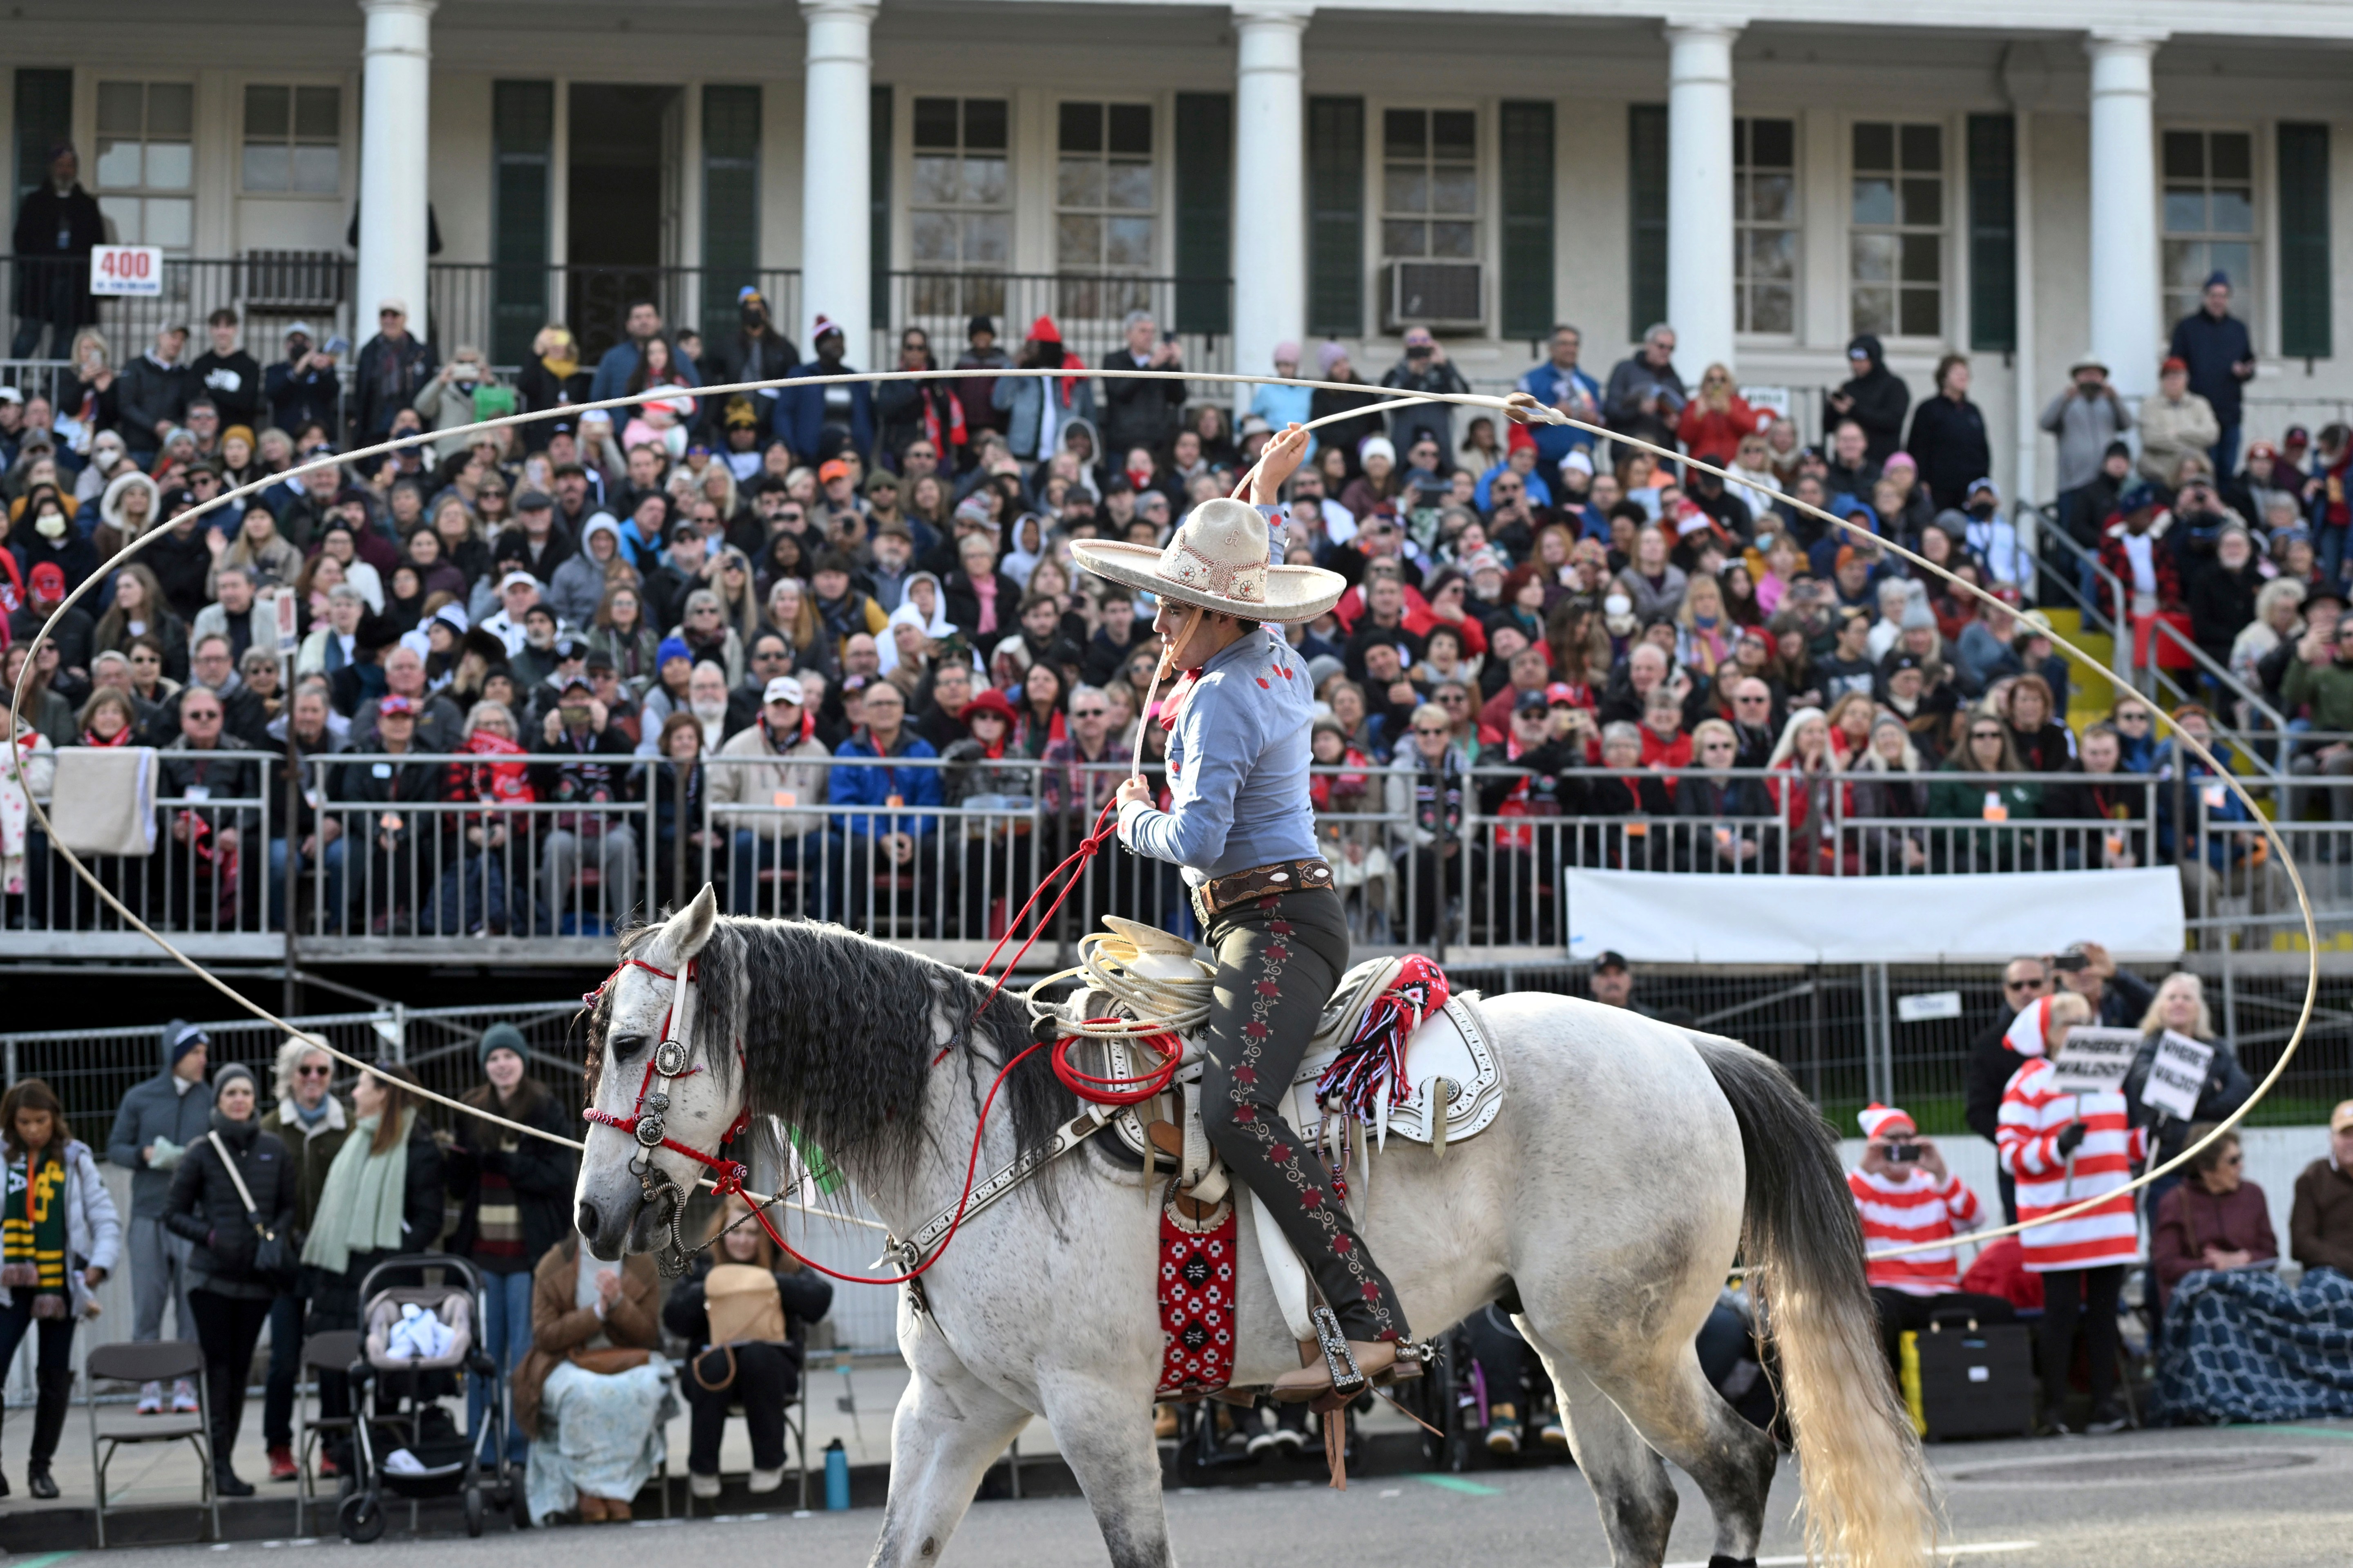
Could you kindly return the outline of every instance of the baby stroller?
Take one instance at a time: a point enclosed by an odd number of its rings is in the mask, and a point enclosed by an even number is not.
[[[511,1476],[506,1458],[509,1413],[506,1384],[477,1340],[484,1289],[480,1273],[467,1258],[421,1253],[392,1259],[367,1271],[359,1293],[364,1305],[362,1358],[353,1368],[354,1415],[351,1488],[338,1510],[340,1533],[354,1544],[375,1542],[385,1531],[385,1493],[410,1500],[413,1527],[417,1500],[462,1494],[468,1536],[480,1535],[486,1514],[485,1482],[496,1507],[510,1510],[520,1492],[520,1479]],[[484,1434],[463,1432],[439,1401],[463,1392],[463,1372],[493,1380],[496,1395],[485,1405],[484,1420],[499,1460],[488,1476],[478,1457]],[[417,1283],[378,1288],[383,1276],[415,1276]],[[424,1282],[433,1269],[441,1272],[442,1284]]]

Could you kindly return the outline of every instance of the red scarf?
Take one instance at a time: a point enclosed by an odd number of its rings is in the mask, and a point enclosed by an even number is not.
[[[79,742],[85,747],[97,748],[111,748],[126,747],[132,743],[134,734],[133,727],[127,723],[111,741],[96,736],[95,731],[84,731]]]

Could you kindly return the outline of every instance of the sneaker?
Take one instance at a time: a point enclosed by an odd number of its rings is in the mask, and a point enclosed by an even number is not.
[[[27,1489],[33,1498],[40,1500],[56,1500],[59,1495],[59,1489],[47,1465],[27,1467]]]
[[[1250,1436],[1248,1443],[1247,1453],[1253,1458],[1259,1458],[1273,1451],[1278,1444],[1278,1436],[1273,1432],[1261,1429]]]
[[[707,1476],[690,1470],[688,1477],[691,1495],[697,1499],[709,1500],[717,1498],[721,1491],[721,1478],[715,1474]]]
[[[316,1474],[322,1479],[338,1478],[341,1473],[332,1452],[322,1448],[316,1462]]]
[[[1517,1455],[1521,1446],[1521,1427],[1514,1405],[1508,1404],[1498,1403],[1491,1405],[1489,1424],[1486,1436],[1486,1446],[1490,1453],[1504,1456]]]
[[[1303,1451],[1307,1438],[1303,1431],[1286,1426],[1279,1428],[1273,1435],[1274,1442],[1281,1447],[1283,1458],[1295,1458]]]
[[[2124,1430],[2132,1424],[2128,1414],[2120,1404],[2108,1404],[2095,1411],[2085,1425],[2084,1431],[2089,1435],[2109,1435]]]
[[[1548,1448],[1565,1451],[1568,1446],[1567,1436],[1561,1419],[1556,1412],[1543,1417],[1539,1431],[1540,1441]]]
[[[161,1414],[164,1407],[164,1398],[161,1383],[157,1382],[148,1382],[142,1384],[135,1413],[142,1415]]]
[[[297,1479],[299,1471],[290,1447],[275,1446],[268,1450],[269,1479],[273,1481],[291,1480]]]
[[[174,1381],[172,1393],[171,1410],[174,1414],[196,1414],[200,1408],[197,1394],[192,1383],[185,1379]]]
[[[779,1489],[783,1483],[785,1471],[781,1466],[772,1469],[762,1469],[755,1465],[750,1471],[748,1490],[754,1494],[771,1493]]]

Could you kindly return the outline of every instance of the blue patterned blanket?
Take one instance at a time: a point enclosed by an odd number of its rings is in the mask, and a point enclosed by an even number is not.
[[[2158,1373],[2156,1416],[2169,1425],[2262,1423],[2353,1415],[2353,1279],[2327,1268],[2309,1270],[2294,1290],[2267,1270],[2194,1271],[2177,1284],[2168,1301]]]

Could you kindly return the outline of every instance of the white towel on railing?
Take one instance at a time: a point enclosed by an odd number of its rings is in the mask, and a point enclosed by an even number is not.
[[[57,752],[54,794],[49,807],[58,841],[77,853],[112,856],[147,856],[154,850],[157,834],[155,798],[158,772],[158,752],[147,747],[101,748],[68,746]]]

